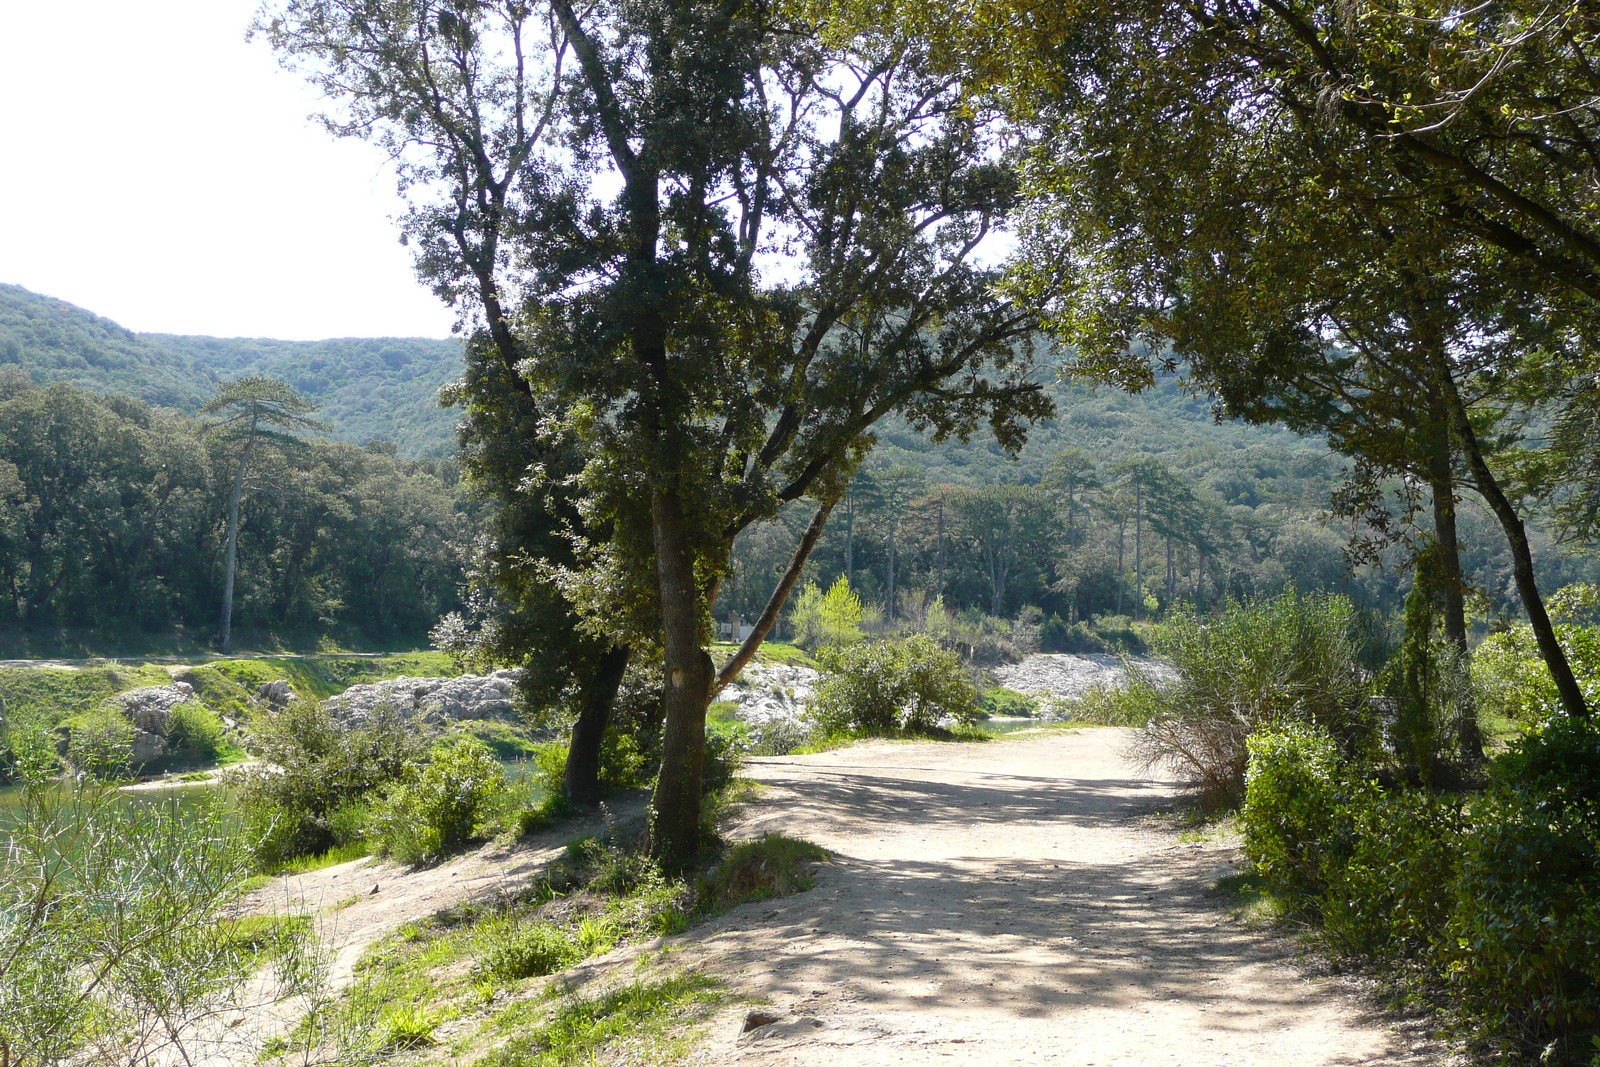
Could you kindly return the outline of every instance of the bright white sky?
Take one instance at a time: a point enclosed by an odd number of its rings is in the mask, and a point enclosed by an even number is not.
[[[318,99],[297,77],[280,70],[264,41],[243,40],[258,0],[74,0],[70,3],[0,0],[0,280],[72,302],[136,331],[307,339],[346,336],[447,336],[454,318],[415,278],[391,217],[401,208],[383,154],[363,143],[336,140],[309,120]]]

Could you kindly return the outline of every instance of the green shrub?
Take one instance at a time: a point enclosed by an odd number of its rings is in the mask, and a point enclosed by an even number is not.
[[[1342,771],[1337,747],[1325,732],[1311,725],[1290,723],[1277,730],[1260,733],[1248,738],[1248,769],[1244,801],[1240,815],[1243,850],[1272,891],[1298,908],[1315,912],[1330,887],[1339,877],[1357,847],[1351,809],[1364,806],[1362,792],[1371,786],[1350,788]]]
[[[386,787],[372,813],[370,825],[380,852],[402,863],[415,864],[433,861],[460,847],[484,829],[497,810],[508,789],[504,771],[487,746],[474,738],[456,734],[434,745],[424,766],[408,766],[399,780]]]
[[[1041,625],[1039,641],[1041,650],[1050,653],[1074,653],[1083,654],[1104,653],[1110,650],[1108,644],[1081,622],[1067,624],[1056,614],[1052,614]]]
[[[173,707],[165,734],[170,753],[164,762],[192,764],[205,764],[214,763],[226,758],[237,758],[241,751],[228,739],[226,729],[220,717],[208,707],[196,701],[190,701]]]
[[[79,715],[65,725],[68,732],[66,758],[71,767],[94,778],[109,779],[125,777],[132,772],[135,727],[118,712],[107,710]]]
[[[1353,843],[1348,860],[1339,868],[1326,871],[1329,883],[1321,903],[1324,929],[1330,941],[1344,951],[1378,956],[1433,960],[1455,903],[1465,822],[1461,800],[1420,790],[1386,793],[1373,788],[1352,789],[1345,787],[1349,802],[1337,810],[1334,817],[1351,822]]]
[[[1214,617],[1179,614],[1157,631],[1157,650],[1172,662],[1178,679],[1154,691],[1156,710],[1135,742],[1135,752],[1147,767],[1168,767],[1200,792],[1207,802],[1219,805],[1236,804],[1242,796],[1248,756],[1245,741],[1254,733],[1296,723],[1312,724],[1331,737],[1345,757],[1364,756],[1372,750],[1375,733],[1368,699],[1370,686],[1360,665],[1354,634],[1356,617],[1349,600],[1335,596],[1302,596],[1287,591],[1274,599],[1236,604]]]
[[[1110,685],[1096,683],[1078,697],[1053,700],[1050,707],[1050,715],[1053,719],[1099,725],[1129,727],[1145,727],[1162,706],[1160,687],[1156,682],[1131,667],[1123,683]]]
[[[806,841],[779,835],[765,835],[760,838],[736,844],[700,881],[697,887],[700,909],[717,913],[748,902],[805,891],[814,884],[813,865],[830,861],[831,855],[825,849]]]
[[[329,822],[334,812],[354,802],[365,802],[424,757],[426,741],[411,724],[393,715],[379,713],[363,725],[344,729],[315,701],[301,699],[275,711],[258,713],[252,723],[252,747],[264,764],[243,774],[240,791],[240,810],[260,863],[271,870],[297,857],[320,854],[338,843]]]
[[[524,923],[508,920],[480,934],[488,944],[479,954],[478,970],[502,982],[547,975],[566,969],[584,958],[585,953],[574,938],[565,931],[551,924],[542,922]]]
[[[1039,711],[1039,702],[1037,698],[1005,687],[993,687],[984,692],[979,703],[979,717],[1033,717]]]
[[[925,634],[902,639],[869,641],[855,646],[825,650],[820,658],[825,673],[807,714],[826,732],[886,736],[933,733],[945,722],[969,724],[977,719],[977,691],[967,677],[958,658]]]
[[[1535,1048],[1551,1045],[1553,1062],[1581,1061],[1595,1050],[1591,1042],[1600,1035],[1600,726],[1559,716],[1518,741],[1496,765],[1493,783],[1485,796],[1473,806],[1463,854],[1456,911],[1449,928],[1450,973],[1462,997],[1495,1026]]]

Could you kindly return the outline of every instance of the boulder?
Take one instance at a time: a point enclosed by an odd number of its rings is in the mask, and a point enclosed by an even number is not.
[[[135,728],[129,759],[136,766],[156,761],[166,755],[168,748],[167,740],[158,734]]]
[[[287,680],[280,679],[260,685],[256,691],[256,697],[276,710],[298,699],[298,695],[294,691]]]
[[[110,701],[138,730],[154,735],[165,735],[168,731],[171,714],[174,708],[195,699],[195,689],[186,682],[174,682],[165,686],[136,688],[114,695]]]
[[[349,726],[364,723],[380,710],[386,710],[403,718],[435,726],[469,720],[518,721],[515,705],[515,689],[520,670],[500,670],[486,676],[466,675],[454,678],[397,678],[376,683],[353,686],[326,701],[325,705],[336,721]]]

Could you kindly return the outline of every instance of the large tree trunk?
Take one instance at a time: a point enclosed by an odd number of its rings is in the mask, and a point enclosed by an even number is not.
[[[563,776],[563,793],[572,803],[586,807],[596,805],[601,798],[600,761],[603,738],[631,653],[629,646],[614,646],[602,655],[584,686],[579,713],[573,727]]]
[[[675,488],[657,484],[652,487],[652,509],[663,634],[664,680],[662,695],[664,726],[660,772],[651,802],[649,844],[651,855],[668,869],[681,869],[691,862],[699,847],[702,774],[705,745],[705,719],[714,673],[712,660],[701,644],[701,605],[682,500]]]
[[[1445,374],[1441,389],[1450,420],[1477,488],[1501,525],[1511,551],[1515,582],[1541,654],[1556,686],[1563,709],[1568,716],[1587,719],[1591,712],[1555,633],[1536,583],[1533,562],[1524,524],[1485,460],[1465,406],[1452,380]]]

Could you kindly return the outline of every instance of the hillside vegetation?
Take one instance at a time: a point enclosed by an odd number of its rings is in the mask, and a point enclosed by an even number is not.
[[[64,382],[93,391],[131,395],[155,405],[196,413],[221,381],[250,375],[282,379],[320,407],[335,439],[361,445],[377,440],[391,443],[403,458],[438,457],[454,450],[453,415],[437,407],[438,390],[461,374],[461,345],[453,339],[352,338],[311,341],[202,337],[135,333],[72,304],[13,285],[0,285],[0,364],[17,364],[38,384]]]

